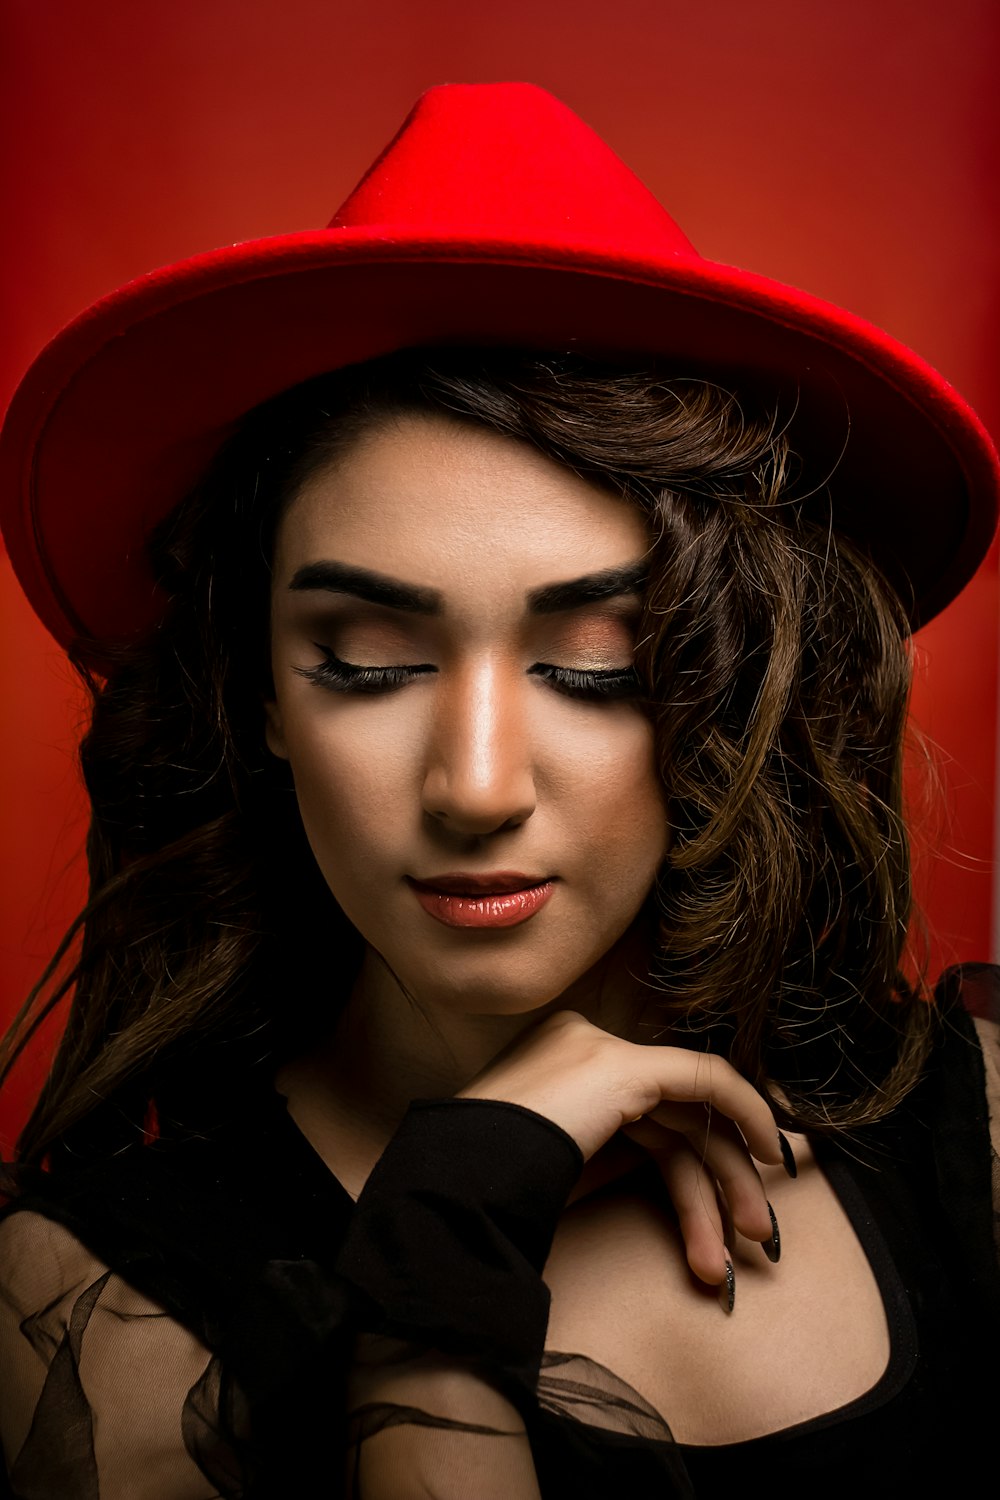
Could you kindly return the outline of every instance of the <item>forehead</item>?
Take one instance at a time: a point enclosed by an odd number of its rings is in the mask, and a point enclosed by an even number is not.
[[[553,461],[529,445],[483,427],[432,413],[392,416],[362,435],[343,453],[314,472],[287,509],[279,528],[275,564],[276,582],[310,561],[331,560],[374,569],[452,594],[489,586],[493,592],[516,584],[518,593],[556,580],[634,561],[649,546],[646,521],[639,509]]]

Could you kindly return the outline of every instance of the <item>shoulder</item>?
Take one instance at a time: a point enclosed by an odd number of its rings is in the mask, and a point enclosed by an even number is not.
[[[937,1038],[930,1073],[930,1093],[946,1108],[940,1123],[957,1125],[960,1119],[984,1132],[989,1115],[988,1098],[996,1092],[1000,1027],[1000,966],[980,963],[953,966],[943,973],[934,989],[934,1005],[938,1018]]]
[[[975,1016],[972,1021],[982,1056],[986,1106],[989,1123],[989,1132],[993,1162],[994,1210],[997,1227],[998,1250],[1000,1250],[1000,1019],[992,1019],[982,1016]]]
[[[211,1493],[190,1441],[190,1409],[211,1384],[212,1356],[199,1340],[154,1301],[114,1272],[68,1228],[35,1210],[9,1210],[0,1222],[0,1438],[16,1492],[83,1495],[85,1479],[103,1496],[195,1500]]]
[[[103,1312],[112,1312],[119,1318],[166,1316],[163,1308],[150,1297],[131,1286],[77,1237],[68,1227],[31,1208],[8,1213],[0,1219],[0,1299],[21,1317],[36,1318],[42,1309],[49,1313],[57,1306],[90,1290]]]
[[[939,1215],[961,1260],[963,1285],[977,1298],[978,1316],[1000,1333],[1000,1234],[1000,1161],[1000,967],[986,964],[967,964],[945,971],[934,992],[940,1020],[934,1055],[925,1080],[916,1094],[916,1112],[929,1135]]]
[[[982,1017],[973,1017],[973,1024],[982,1055],[988,1096],[991,1100],[991,1121],[1000,1106],[1000,1021]]]
[[[7,1211],[0,1221],[0,1299],[23,1317],[51,1304],[85,1284],[90,1284],[108,1272],[108,1268],[66,1227],[34,1210]]]

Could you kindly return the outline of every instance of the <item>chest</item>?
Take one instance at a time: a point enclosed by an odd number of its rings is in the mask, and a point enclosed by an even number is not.
[[[654,1175],[632,1178],[569,1206],[561,1219],[544,1273],[552,1298],[546,1349],[583,1355],[626,1383],[660,1414],[678,1442],[701,1445],[745,1441],[836,1409],[870,1390],[883,1374],[889,1358],[888,1327],[879,1287],[849,1218],[803,1142],[795,1147],[801,1163],[798,1180],[790,1182],[780,1169],[763,1171],[766,1192],[778,1218],[782,1239],[782,1261],[772,1266],[758,1245],[740,1239],[731,1249],[737,1282],[733,1314],[725,1313],[717,1289],[704,1287],[690,1275],[671,1208]]]

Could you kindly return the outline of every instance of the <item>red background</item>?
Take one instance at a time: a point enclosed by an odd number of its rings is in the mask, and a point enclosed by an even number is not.
[[[0,194],[7,230],[0,239],[0,405],[43,342],[94,297],[150,267],[226,242],[325,223],[424,88],[436,82],[526,79],[549,87],[596,128],[666,204],[703,254],[771,275],[848,306],[917,348],[964,392],[995,434],[1000,430],[1000,377],[997,366],[997,184],[1000,180],[1000,10],[993,0],[785,0],[749,6],[745,0],[600,0],[509,0],[492,10],[461,0],[386,1],[371,10],[327,0],[4,0],[0,7]],[[0,685],[6,710],[0,750],[4,851],[0,908],[0,1020],[15,1010],[84,893],[80,851],[85,821],[72,753],[83,705],[60,653],[30,615],[4,562],[0,574]],[[913,716],[935,742],[944,785],[934,816],[918,815],[919,891],[932,925],[932,965],[990,953],[994,762],[997,706],[997,569],[995,552],[961,600],[917,638],[919,673]],[[7,1150],[43,1068],[43,1048],[20,1073],[0,1105],[0,1149]]]

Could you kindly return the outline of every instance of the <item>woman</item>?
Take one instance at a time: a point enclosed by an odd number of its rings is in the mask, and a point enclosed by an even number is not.
[[[187,1496],[345,1493],[400,1497],[712,1494],[731,1481],[805,1480],[816,1495],[950,1474],[953,1445],[985,1451],[985,1371],[1000,1298],[992,1240],[984,1056],[962,1003],[988,1004],[991,973],[952,977],[935,1006],[900,973],[910,900],[899,774],[907,688],[906,630],[954,597],[982,557],[996,516],[997,457],[971,412],[917,358],[845,313],[697,258],[661,209],[582,124],[541,90],[507,85],[431,90],[326,232],[219,251],[114,294],[53,344],[21,386],[0,452],[11,554],[38,611],[93,679],[96,709],[81,755],[94,808],[91,899],[66,962],[12,1031],[12,1053],[39,1009],[76,983],[63,1044],[22,1141],[0,1239],[2,1435],[14,1495]]]

